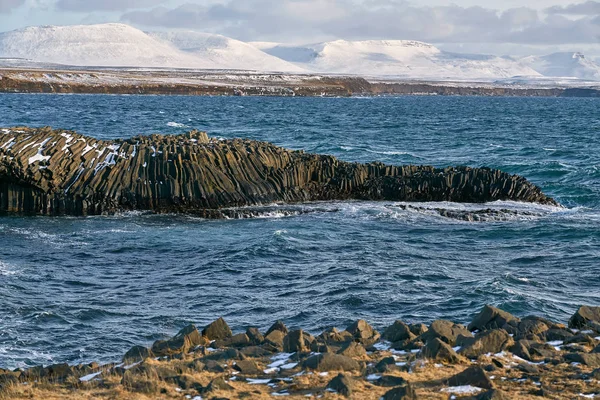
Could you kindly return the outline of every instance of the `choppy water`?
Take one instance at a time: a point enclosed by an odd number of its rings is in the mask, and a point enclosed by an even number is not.
[[[519,211],[500,220],[472,223],[442,217],[430,210],[403,208],[399,204],[359,202],[310,204],[291,207],[296,213],[285,218],[277,206],[259,218],[247,220],[206,221],[184,216],[157,216],[138,214],[84,218],[0,218],[0,368],[58,362],[115,361],[133,344],[149,344],[154,340],[174,333],[189,321],[202,325],[222,315],[236,331],[255,324],[266,329],[275,319],[316,332],[334,324],[343,327],[353,319],[364,318],[381,327],[395,319],[424,322],[443,317],[466,322],[485,303],[493,303],[519,315],[537,314],[565,321],[579,303],[600,305],[600,103],[593,99],[412,97],[359,99],[241,98],[102,96],[0,95],[0,126],[27,125],[69,128],[100,138],[115,138],[150,132],[177,133],[192,128],[207,130],[212,136],[253,138],[307,151],[333,154],[345,160],[496,167],[528,177],[564,205],[565,209],[510,203],[484,205],[430,204],[425,207],[476,210],[489,207]]]

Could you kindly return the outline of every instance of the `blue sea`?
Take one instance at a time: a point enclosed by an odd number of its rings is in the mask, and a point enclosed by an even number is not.
[[[271,142],[289,148],[331,154],[348,161],[407,164],[487,166],[526,176],[562,204],[563,208],[506,202],[481,205],[457,204],[424,204],[417,209],[393,202],[339,202],[295,205],[291,216],[275,205],[254,219],[209,221],[183,215],[153,215],[138,213],[86,218],[0,217],[0,367],[11,368],[63,362],[117,361],[134,344],[148,345],[157,339],[172,335],[189,322],[202,326],[223,315],[235,332],[252,325],[265,329],[276,320],[317,333],[329,326],[343,327],[361,317],[380,329],[396,319],[426,323],[441,317],[467,323],[484,304],[493,304],[520,316],[534,314],[565,322],[580,304],[600,305],[600,104],[599,99],[446,97],[320,98],[181,97],[78,95],[0,95],[0,126],[28,125],[70,129],[98,138],[111,139],[151,133],[178,134],[194,128],[222,138],[242,137]],[[439,216],[432,208],[460,210],[505,209],[514,211],[474,223]]]

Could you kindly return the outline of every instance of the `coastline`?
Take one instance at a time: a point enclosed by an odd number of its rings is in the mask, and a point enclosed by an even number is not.
[[[589,82],[560,83],[552,82],[525,83],[516,81],[478,82],[463,82],[453,81],[441,82],[394,79],[381,79],[353,76],[292,74],[222,71],[107,69],[55,67],[36,69],[13,67],[0,67],[0,93],[114,94],[210,96],[256,96],[311,97],[410,96],[422,95],[457,96],[557,97],[600,97],[600,88]]]
[[[59,364],[12,371],[0,370],[0,398],[116,398],[135,399],[270,398],[283,395],[287,398],[364,399],[534,399],[540,397],[558,399],[593,398],[599,394],[600,370],[600,307],[580,307],[566,325],[535,316],[519,318],[492,306],[485,306],[467,326],[444,320],[437,320],[428,325],[398,321],[379,332],[361,319],[341,331],[331,327],[316,337],[300,329],[290,329],[278,320],[265,334],[252,327],[235,335],[221,317],[201,330],[190,324],[172,338],[155,341],[151,347],[134,346],[124,356],[122,362],[100,366],[96,363],[74,366]]]

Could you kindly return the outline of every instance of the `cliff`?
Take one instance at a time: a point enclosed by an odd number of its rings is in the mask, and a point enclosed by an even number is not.
[[[496,170],[462,167],[439,169],[427,166],[390,166],[379,163],[361,164],[340,161],[333,157],[288,150],[267,143],[238,139],[221,141],[208,138],[206,133],[194,131],[178,136],[151,135],[112,141],[99,140],[63,130],[20,128],[0,129],[0,212],[48,215],[95,215],[131,210],[148,210],[161,213],[168,212],[192,213],[209,218],[223,217],[225,208],[275,203],[293,203],[311,201],[361,199],[365,200],[483,202],[505,200],[557,204],[554,200],[544,195],[540,189],[524,178]]]

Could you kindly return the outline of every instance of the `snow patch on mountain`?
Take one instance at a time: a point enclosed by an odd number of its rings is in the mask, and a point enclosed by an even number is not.
[[[587,80],[600,80],[600,64],[591,59],[586,58],[584,54],[577,52],[561,52],[543,56],[534,56],[526,57],[520,60],[522,64],[527,65],[541,74],[548,77],[554,77],[575,78]]]
[[[220,35],[204,33],[193,31],[177,31],[173,32],[154,32],[148,33],[151,37],[172,45],[183,52],[188,53],[208,61],[217,68],[223,69],[254,70],[276,72],[306,72],[304,69],[282,59],[264,52],[250,44]]]

